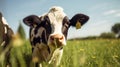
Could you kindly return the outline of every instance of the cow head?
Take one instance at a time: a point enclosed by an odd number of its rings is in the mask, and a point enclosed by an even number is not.
[[[72,26],[78,28],[88,21],[89,17],[83,14],[76,14],[76,15],[71,18],[73,19],[69,19],[63,11],[64,10],[60,7],[52,7],[48,13],[44,15],[39,17],[40,16],[35,15],[31,15],[25,18],[24,18],[23,22],[27,25],[30,26],[31,30],[30,31],[30,36],[31,40],[30,38],[32,44],[35,45],[38,43],[42,43],[41,42],[49,45],[49,47],[60,48],[58,47],[62,47],[67,44],[66,43],[66,42],[68,30],[70,26]]]
[[[33,50],[33,57],[35,56],[39,57],[39,60],[46,61],[46,60],[49,61],[50,64],[52,62],[48,60],[51,59],[54,54],[61,54],[62,56],[62,52],[61,48],[62,49],[65,44],[66,46],[66,42],[68,31],[68,29],[72,26],[77,28],[78,29],[84,24],[88,21],[89,17],[83,14],[76,14],[76,15],[71,18],[73,19],[69,19],[63,11],[64,10],[60,7],[52,7],[49,12],[41,16],[40,17],[36,15],[32,15],[28,16],[23,19],[23,22],[30,27],[30,40]],[[60,52],[58,51],[60,53],[56,53],[57,50],[60,50]],[[59,64],[59,63],[60,62],[56,63]],[[41,55],[38,55],[39,54]]]

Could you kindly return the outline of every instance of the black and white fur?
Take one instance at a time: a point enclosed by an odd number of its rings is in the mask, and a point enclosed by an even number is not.
[[[66,44],[68,30],[70,26],[71,26],[75,27],[78,20],[81,25],[82,25],[88,21],[89,17],[83,14],[76,14],[76,15],[71,18],[73,19],[69,19],[65,13],[64,13],[62,8],[57,6],[55,6],[51,8],[48,13],[45,14],[41,16],[40,17],[36,15],[32,15],[28,16],[23,19],[23,22],[30,27],[30,41],[32,46],[32,50],[33,54],[32,52],[33,61],[36,63],[42,63],[44,61],[49,63],[50,64],[55,64],[53,65],[57,66],[61,63],[60,62],[63,52],[63,48]]]

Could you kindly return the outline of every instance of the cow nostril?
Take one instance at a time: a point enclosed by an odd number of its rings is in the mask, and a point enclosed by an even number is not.
[[[62,35],[59,39],[59,40],[63,40],[63,36]]]
[[[50,40],[54,41],[54,36],[52,36],[51,35]]]
[[[61,35],[57,35],[59,34],[50,36],[50,40],[52,41],[56,40],[61,41],[65,38]]]

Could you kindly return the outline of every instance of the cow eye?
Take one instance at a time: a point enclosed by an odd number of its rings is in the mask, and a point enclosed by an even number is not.
[[[67,34],[70,22],[69,21],[68,17],[66,17],[68,16],[64,17],[63,22],[62,33],[63,33],[66,38],[67,36]]]
[[[45,25],[49,25],[50,23],[49,17],[47,16],[44,17],[45,21]]]
[[[67,28],[69,27],[69,22],[70,24],[68,17],[66,16],[63,20],[63,26]]]

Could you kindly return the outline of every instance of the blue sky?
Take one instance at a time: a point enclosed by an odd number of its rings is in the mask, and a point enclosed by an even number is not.
[[[70,18],[76,14],[77,13],[82,13],[87,15],[91,18],[90,19],[81,29],[77,30],[75,28],[71,27],[69,30],[68,38],[79,37],[84,37],[92,35],[99,35],[103,32],[110,32],[111,30],[111,28],[114,24],[119,22],[120,24],[120,0],[0,0],[0,10],[3,14],[11,28],[16,32],[20,21],[21,23],[22,21],[22,19],[27,16],[32,14],[41,15],[44,13],[48,12],[49,8],[53,6],[61,6],[64,10],[64,11],[67,15]],[[27,34],[28,37],[29,27],[22,23]]]

